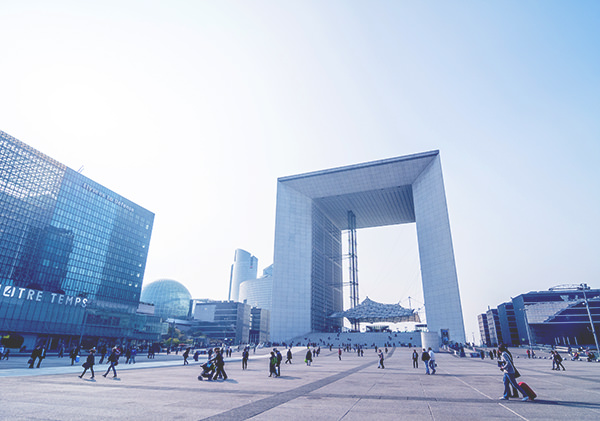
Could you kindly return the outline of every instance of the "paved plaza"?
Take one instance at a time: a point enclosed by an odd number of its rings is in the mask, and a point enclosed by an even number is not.
[[[0,361],[0,373],[2,409],[0,419],[21,420],[79,420],[83,419],[158,420],[364,420],[368,419],[463,420],[503,419],[510,420],[600,420],[600,363],[565,361],[566,371],[552,371],[550,359],[526,359],[522,350],[512,350],[523,381],[527,382],[540,396],[533,402],[523,402],[519,399],[500,401],[503,389],[502,378],[496,362],[489,359],[460,358],[441,352],[437,354],[438,373],[426,376],[421,362],[418,369],[413,369],[408,348],[390,349],[383,369],[377,369],[377,357],[374,350],[366,350],[364,357],[357,357],[355,353],[344,353],[340,362],[336,350],[324,349],[309,368],[304,363],[305,348],[294,347],[293,365],[283,364],[280,378],[268,378],[267,350],[258,350],[250,356],[248,370],[242,371],[238,352],[226,361],[227,381],[197,381],[200,361],[183,366],[181,356],[160,355],[153,362],[140,355],[136,365],[118,364],[118,378],[102,377],[107,365],[97,365],[95,380],[77,378],[82,370],[80,363],[72,367],[68,358],[48,357],[39,369],[26,369],[27,357],[13,357],[8,361]]]

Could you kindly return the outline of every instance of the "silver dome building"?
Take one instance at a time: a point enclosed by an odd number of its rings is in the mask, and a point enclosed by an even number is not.
[[[155,314],[163,319],[172,318],[186,318],[189,312],[191,295],[185,286],[174,280],[164,279],[160,279],[149,284],[144,287],[141,293],[140,301],[155,305]]]

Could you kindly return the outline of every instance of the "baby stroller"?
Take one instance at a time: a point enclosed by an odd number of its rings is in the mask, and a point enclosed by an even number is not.
[[[212,380],[215,373],[215,365],[212,361],[207,361],[207,362],[201,365],[202,370],[203,370],[201,374],[198,376],[198,380],[203,380],[203,378],[207,378],[207,380]]]

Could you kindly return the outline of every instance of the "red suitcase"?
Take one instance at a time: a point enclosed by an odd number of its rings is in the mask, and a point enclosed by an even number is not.
[[[519,386],[525,391],[527,396],[532,400],[534,400],[537,396],[533,390],[524,382],[518,382]]]

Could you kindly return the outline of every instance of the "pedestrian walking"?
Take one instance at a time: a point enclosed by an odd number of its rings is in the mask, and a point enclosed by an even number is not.
[[[279,350],[275,348],[274,350],[277,361],[276,362],[276,369],[277,377],[281,376],[280,375],[280,367],[282,359],[282,355]]]
[[[426,373],[428,376],[430,374],[430,370],[429,363],[430,357],[428,352],[424,349],[422,349],[421,359],[425,365]]]
[[[245,347],[242,353],[242,369],[245,370],[247,369],[247,365],[249,357],[249,348],[247,347]]]
[[[292,364],[292,358],[293,356],[291,348],[290,347],[287,351],[286,355],[286,359],[285,364],[290,363],[288,364]]]
[[[556,367],[555,370],[560,370],[561,367],[564,372],[565,370],[565,368],[563,364],[562,363],[563,359],[558,352],[559,351],[554,351],[553,359]]]
[[[341,362],[342,351],[341,347],[339,348],[338,349],[338,358]]]
[[[305,363],[306,361],[307,366],[310,366],[312,362],[312,353],[310,349],[311,348],[308,348],[306,354],[305,359]]]
[[[379,349],[378,355],[379,359],[379,363],[377,368],[385,369],[384,368],[384,355],[382,351],[380,350]]]
[[[133,347],[131,350],[130,360],[129,362],[133,364],[137,363],[136,362],[135,359],[138,351],[137,347]]]
[[[46,348],[45,346],[41,346],[38,357],[38,362],[36,367],[39,368],[43,360],[46,356]]]
[[[111,369],[113,370],[113,378],[116,378],[117,376],[116,368],[114,368],[118,365],[118,361],[120,354],[119,348],[118,350],[117,346],[113,347],[109,356],[107,360],[110,364],[105,374],[103,374],[103,378],[107,376]]]
[[[29,363],[29,368],[34,368],[35,361],[40,357],[41,353],[41,346],[36,346],[32,352],[30,356]]]
[[[89,354],[87,357],[86,362],[81,365],[84,367],[84,370],[79,377],[79,378],[83,378],[84,374],[86,373],[88,369],[90,369],[91,375],[91,379],[94,379],[95,375],[93,367],[95,364],[95,354],[96,350],[97,349],[93,348],[89,350]]]
[[[224,369],[224,361],[222,353],[220,349],[219,348],[215,348],[215,354],[213,358],[213,361],[216,367],[215,378],[219,378],[222,377],[225,381],[228,378],[226,373]]]
[[[436,369],[435,354],[431,347],[428,348],[429,360],[429,364],[431,371],[431,373],[432,375],[436,373]]]
[[[188,365],[189,363],[188,361],[189,355],[191,348],[189,347],[188,346],[183,354],[183,356],[184,362],[183,360],[183,365]]]
[[[412,355],[413,368],[418,368],[418,363],[419,357],[418,352],[414,348]]]
[[[79,347],[73,347],[70,352],[69,355],[69,356],[71,360],[71,366],[73,366],[75,361],[76,361],[77,357],[79,354]]]
[[[504,400],[508,400],[511,395],[510,386],[519,391],[523,396],[523,401],[527,401],[530,400],[526,393],[516,381],[517,375],[520,376],[515,367],[512,358],[505,345],[501,344],[498,349],[498,354],[500,358],[498,365],[503,373],[504,395],[498,399]]]
[[[100,349],[101,358],[99,362],[99,364],[102,364],[104,360],[107,353],[107,349],[106,345],[102,345],[102,347]]]
[[[276,365],[277,363],[277,357],[274,351],[270,351],[269,364],[269,377],[277,377]]]

